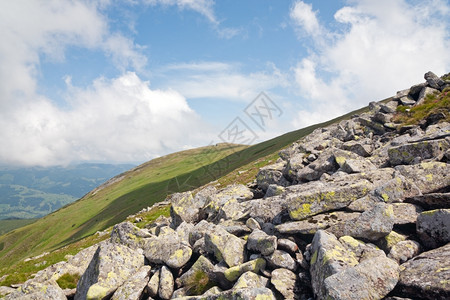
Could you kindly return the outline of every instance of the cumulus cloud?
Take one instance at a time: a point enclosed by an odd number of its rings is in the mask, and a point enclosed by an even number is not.
[[[140,46],[119,33],[110,31],[108,20],[101,14],[109,2],[69,1],[3,1],[0,5],[0,35],[2,39],[0,46],[0,138],[2,144],[0,151],[0,164],[44,165],[65,164],[76,161],[143,161],[182,148],[185,144],[199,145],[196,132],[200,125],[199,118],[189,107],[184,96],[170,89],[160,90],[152,89],[149,83],[140,79],[136,73],[125,71],[129,69],[140,70],[146,63],[146,58],[140,53]],[[70,76],[65,79],[68,89],[64,105],[40,94],[37,83],[42,59],[53,61],[64,61],[67,47],[78,47],[104,53],[122,74],[113,79],[99,78],[87,88],[72,87]]]
[[[169,66],[160,72],[169,77],[167,84],[183,94],[188,98],[207,98],[226,99],[247,102],[251,100],[262,91],[267,91],[273,88],[288,85],[288,79],[275,65],[268,63],[265,69],[259,72],[247,73],[241,71],[239,65],[212,61],[213,62],[206,62],[186,63]]]
[[[198,145],[199,137],[194,133],[203,127],[199,118],[189,107],[184,97],[173,90],[152,90],[148,82],[142,81],[134,72],[130,72],[111,80],[99,78],[87,90],[69,86],[68,108],[62,109],[52,104],[48,99],[42,98],[18,107],[13,114],[4,115],[0,120],[0,140],[7,141],[7,146],[0,148],[0,161],[19,164],[37,165],[49,165],[69,163],[75,159],[82,161],[143,161],[167,153],[168,150],[179,149],[188,144]]]
[[[321,24],[311,6],[299,0],[291,11],[291,17],[314,41],[309,51],[314,54],[304,58],[295,66],[294,70],[299,92],[310,100],[310,107],[306,107],[299,112],[293,125],[301,127],[322,121],[363,106],[371,101],[378,100],[391,96],[398,90],[407,88],[413,84],[423,81],[423,74],[430,70],[440,75],[448,71],[450,66],[450,55],[448,51],[450,44],[447,30],[449,25],[449,2],[437,0],[433,1],[407,2],[403,0],[384,0],[380,1],[356,0],[338,10],[334,15],[335,23],[328,28]],[[315,35],[320,30],[326,33],[325,37]],[[303,13],[299,15],[297,7],[301,7]],[[307,19],[313,22],[306,26]]]

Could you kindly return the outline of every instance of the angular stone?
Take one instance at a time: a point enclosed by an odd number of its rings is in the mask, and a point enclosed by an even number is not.
[[[236,185],[231,185],[208,197],[206,203],[200,212],[206,216],[208,220],[213,220],[219,212],[221,208],[223,208],[225,204],[230,203],[237,203],[249,200],[253,198],[253,193],[248,187],[241,184],[234,184]]]
[[[372,184],[368,181],[363,179],[349,182],[343,181],[326,183],[320,182],[313,182],[287,188],[288,195],[286,200],[290,217],[294,220],[301,220],[314,215],[324,212],[345,207],[355,200],[366,195],[372,187]]]
[[[273,184],[272,184],[270,185],[269,185],[265,195],[264,194],[264,198],[266,198],[280,195],[284,193],[285,191],[285,187]]]
[[[227,269],[224,274],[225,277],[228,281],[233,282],[237,280],[240,276],[246,272],[250,271],[256,273],[260,272],[259,271],[264,269],[266,265],[266,261],[261,258],[257,258],[259,259],[252,260],[237,266]]]
[[[414,99],[408,96],[404,96],[399,99],[400,103],[405,106],[412,106],[417,102]]]
[[[359,117],[358,120],[359,123],[367,129],[374,132],[374,134],[381,135],[385,133],[386,131],[385,127],[381,124],[373,121],[368,118],[364,117]]]
[[[182,241],[176,231],[170,230],[164,231],[166,232],[161,232],[159,236],[147,239],[144,247],[144,255],[150,262],[158,264],[163,264],[163,263],[172,268],[179,268],[185,265],[189,260],[192,255],[192,249],[187,243]]]
[[[376,166],[371,163],[370,161],[361,159],[347,159],[343,165],[342,164],[341,170],[345,172],[350,174],[353,173],[360,173],[365,172],[376,169]]]
[[[65,300],[67,299],[63,291],[56,282],[52,280],[41,282],[32,279],[27,281],[20,287],[7,295],[1,299],[10,300],[22,299],[25,300],[32,300],[36,299],[41,300]]]
[[[450,209],[437,209],[439,210],[434,210],[422,212],[417,219],[416,228],[418,234],[421,240],[426,247],[431,248],[435,248],[443,245],[450,242]]]
[[[255,272],[248,271],[241,275],[238,279],[233,287],[233,289],[238,289],[250,287],[255,288],[260,288],[267,287],[268,283],[268,279],[262,276],[260,276],[254,273]]]
[[[167,200],[171,202],[170,213],[172,219],[172,223],[175,228],[179,226],[183,222],[194,223],[199,220],[199,213],[204,204],[199,202],[195,200],[191,192],[186,192],[182,193],[175,193],[170,196]]]
[[[146,230],[141,229],[135,226],[130,222],[124,222],[115,225],[112,230],[111,235],[110,241],[114,243],[118,243],[129,247],[133,249],[143,248],[146,242],[146,239],[153,236]]]
[[[296,271],[297,267],[297,265],[296,261],[292,258],[290,254],[284,251],[280,250],[276,250],[270,255],[265,257],[269,266],[273,268],[284,268],[292,271]]]
[[[450,243],[442,247],[423,253],[408,261],[400,266],[400,277],[395,293],[415,299],[427,299],[431,300],[438,299],[450,299]]]
[[[157,270],[151,277],[147,285],[146,290],[150,297],[155,297],[158,295],[159,287],[160,270]]]
[[[423,88],[424,88],[428,85],[427,84],[426,82],[418,84],[412,86],[410,89],[409,94],[413,99],[418,100],[419,95]]]
[[[245,241],[227,232],[222,228],[220,226],[216,226],[213,231],[205,233],[205,246],[208,252],[214,254],[214,255],[218,261],[224,260],[230,268],[231,267],[244,263],[245,244],[246,245]]]
[[[435,140],[404,144],[399,146],[393,147],[388,150],[389,160],[392,166],[408,164],[413,164],[419,162],[423,160],[437,157],[442,154],[450,148],[450,145],[448,141],[444,139],[439,140]]]
[[[418,188],[422,194],[426,194],[439,191],[442,189],[447,188],[450,184],[450,176],[447,175],[450,174],[450,164],[439,162],[423,162],[416,165],[401,165],[394,168],[398,171]],[[417,195],[408,195],[409,197]]]
[[[393,203],[392,206],[393,206],[394,218],[394,224],[411,224],[416,223],[418,215],[424,210],[422,208],[416,205],[411,204],[407,203]]]
[[[437,89],[440,89],[444,84],[445,86],[445,81],[440,78],[435,74],[433,72],[429,71],[430,72],[425,73],[424,77],[430,87]]]
[[[178,286],[184,287],[186,295],[199,295],[203,293],[214,285],[213,281],[211,279],[211,274],[214,268],[214,266],[209,259],[201,255],[197,260],[192,266],[189,270],[176,280]]]
[[[271,184],[275,184],[281,186],[286,186],[290,184],[284,177],[282,172],[285,166],[285,163],[277,163],[270,165],[266,166],[260,169],[256,177],[256,183],[262,190],[266,191]]]
[[[389,234],[377,241],[377,245],[387,253],[389,253],[394,246],[398,243],[407,239],[407,236],[398,233],[392,230]]]
[[[149,281],[149,273],[152,267],[148,266],[143,266],[134,274],[121,286],[117,290],[114,294],[111,300],[140,300],[143,292]]]
[[[314,216],[308,218],[302,221],[288,222],[275,226],[279,233],[292,235],[299,234],[315,234],[318,230],[327,228],[335,224],[349,220],[357,218],[361,213],[354,213],[338,211],[337,212],[327,213],[321,214]]]
[[[363,238],[371,241],[375,241],[385,236],[391,232],[394,224],[394,215],[392,205],[387,205],[383,203],[379,203],[372,209],[361,214],[358,218],[334,225],[326,230],[333,233],[338,237],[348,235],[357,238]]]
[[[160,271],[160,278],[159,285],[158,294],[160,298],[166,300],[171,298],[174,291],[174,278],[172,273],[169,268],[165,267],[167,266],[162,266],[161,270]]]
[[[129,277],[137,272],[144,264],[144,256],[135,250],[119,244],[109,242],[100,245],[94,255],[88,267],[80,279],[77,285],[77,291],[75,296],[75,300],[82,299],[100,299],[111,296],[117,288],[123,284]]]
[[[399,275],[399,265],[390,259],[382,256],[378,256],[364,261],[355,266],[350,267],[337,274],[327,277],[324,282],[325,290],[324,299],[347,299],[351,300],[368,299],[381,299],[394,289],[398,281]]]
[[[280,268],[272,271],[271,276],[271,282],[274,286],[277,291],[286,299],[300,299],[299,290],[300,290],[298,277],[292,271],[285,269]]]
[[[243,288],[235,289],[228,290],[220,293],[204,296],[206,295],[192,297],[188,297],[178,298],[180,300],[205,300],[205,298],[209,300],[220,300],[224,299],[233,300],[274,300],[276,299],[273,293],[270,289],[264,287],[262,288],[247,287]]]
[[[259,252],[263,255],[269,255],[273,253],[276,249],[277,247],[277,240],[276,236],[271,236],[260,230],[256,229],[248,236],[247,241],[247,249],[251,251]]]
[[[257,229],[261,229],[261,227],[259,223],[253,218],[249,218],[246,222],[246,225],[249,229],[253,230]]]
[[[294,242],[288,239],[278,239],[277,244],[277,249],[286,251],[293,255],[295,253],[299,250],[298,245]]]
[[[388,255],[388,257],[396,261],[396,262],[401,264],[412,258],[416,256],[420,253],[421,249],[421,247],[419,243],[415,241],[409,240],[405,240],[407,241],[401,241],[394,245]]]

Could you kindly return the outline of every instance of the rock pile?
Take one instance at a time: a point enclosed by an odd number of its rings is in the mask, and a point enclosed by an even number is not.
[[[188,192],[171,195],[167,200],[171,202],[171,218],[161,218],[148,228],[140,229],[128,221],[114,226],[110,239],[82,251],[65,262],[46,268],[5,299],[100,299],[364,299],[450,299],[450,124],[433,117],[416,126],[399,127],[391,122],[399,104],[412,106],[422,102],[426,94],[447,88],[450,84],[430,72],[424,75],[427,82],[400,92],[387,103],[370,103],[370,111],[325,128],[321,128],[282,151],[277,162],[260,170],[254,182],[248,185],[231,185],[219,191],[209,185],[195,194]],[[65,273],[82,275],[76,290],[64,293],[54,281]]]

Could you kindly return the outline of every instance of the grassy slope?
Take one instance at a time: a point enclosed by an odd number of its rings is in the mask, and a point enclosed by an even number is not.
[[[17,228],[19,228],[34,222],[37,220],[35,219],[13,219],[11,220],[0,220],[0,235],[2,235]]]
[[[364,108],[332,120],[288,133],[250,147],[232,147],[224,145],[200,148],[177,153],[153,160],[134,169],[124,175],[124,179],[103,188],[95,190],[78,201],[51,214],[41,219],[31,226],[26,226],[0,237],[0,263],[0,276],[9,272],[21,259],[68,245],[94,233],[98,230],[102,230],[122,221],[129,215],[136,212],[145,207],[162,200],[171,192],[190,190],[218,179],[220,186],[235,182],[245,183],[253,179],[259,167],[269,163],[277,157],[278,151],[310,133],[316,128],[323,127],[366,110]]]

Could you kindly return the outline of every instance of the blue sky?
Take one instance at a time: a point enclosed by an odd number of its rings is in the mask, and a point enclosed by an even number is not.
[[[450,71],[449,31],[450,5],[446,0],[415,1],[399,0],[298,1],[252,0],[245,1],[181,0],[22,1],[0,2],[0,103],[0,164],[25,165],[56,165],[85,161],[138,163],[172,152],[220,142],[257,142],[334,117],[390,96],[397,91],[423,81],[423,74],[430,70],[440,75]],[[225,134],[237,129],[243,134],[242,139],[234,139]],[[258,97],[262,91],[267,98]]]

